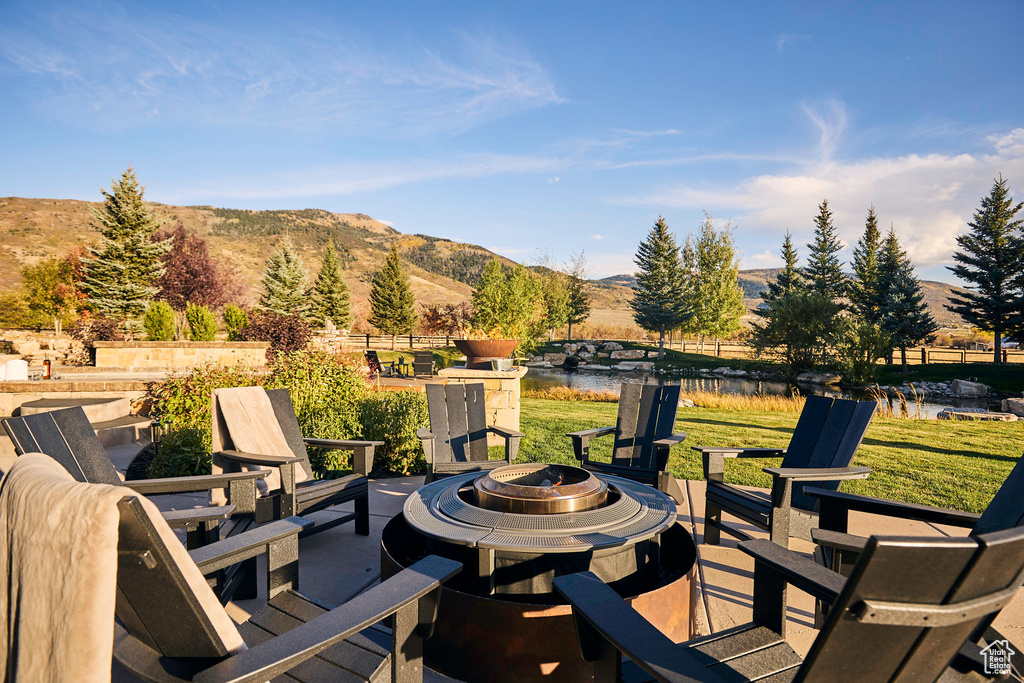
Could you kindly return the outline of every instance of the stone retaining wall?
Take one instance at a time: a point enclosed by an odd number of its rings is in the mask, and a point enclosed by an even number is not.
[[[269,342],[98,342],[94,343],[94,364],[97,369],[115,368],[128,370],[189,368],[209,362],[232,366],[244,363],[255,366],[265,366]]]

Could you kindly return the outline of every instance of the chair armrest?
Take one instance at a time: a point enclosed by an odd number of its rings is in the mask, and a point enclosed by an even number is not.
[[[314,522],[301,517],[289,517],[282,520],[267,523],[253,529],[190,551],[189,554],[202,573],[209,574],[265,552],[272,543],[298,534],[302,530],[313,526]]]
[[[786,479],[796,481],[836,481],[867,478],[871,473],[871,468],[860,466],[838,468],[763,468],[763,471],[771,475],[775,479]]]
[[[342,605],[278,636],[258,644],[219,663],[196,675],[192,680],[199,682],[230,681],[237,683],[267,681],[373,624],[409,606],[418,607],[418,623],[414,633],[423,638],[431,628],[436,614],[436,597],[441,584],[461,570],[461,564],[438,556],[428,556],[384,582],[358,595]]]
[[[764,539],[756,539],[739,543],[739,549],[755,558],[755,562],[767,566],[783,575],[790,584],[828,603],[833,603],[845,585],[846,578],[816,563],[812,559],[785,548],[770,540]]]
[[[434,462],[435,435],[427,428],[418,428],[415,435],[420,439],[424,452],[425,461],[432,466]]]
[[[525,433],[497,425],[493,425],[488,427],[487,430],[505,438],[521,438],[525,436]]]
[[[338,440],[328,439],[304,438],[304,443],[309,446],[334,450],[349,450],[353,452],[352,465],[355,472],[367,477],[373,468],[374,448],[385,445],[383,441]]]
[[[977,514],[930,506],[900,502],[854,494],[840,492],[814,487],[808,487],[803,490],[806,495],[819,498],[821,502],[822,522],[831,517],[826,511],[844,517],[851,510],[900,518],[968,528],[973,527],[981,517]],[[846,531],[842,528],[836,531]]]
[[[148,495],[166,493],[173,493],[203,491],[215,488],[224,488],[236,481],[252,480],[255,487],[255,480],[266,477],[267,471],[253,471],[205,475],[124,481],[124,485],[141,494]]]
[[[862,553],[867,545],[868,538],[840,532],[817,528],[812,528],[810,531],[812,540],[816,545],[845,552]]]
[[[589,458],[589,443],[590,439],[615,433],[615,427],[603,427],[594,429],[580,431],[566,434],[566,436],[571,437],[575,458],[581,462],[586,462]]]
[[[608,643],[627,656],[650,675],[661,681],[684,682],[714,680],[713,673],[684,648],[679,646],[657,629],[594,574],[588,571],[576,574],[556,577],[553,582],[555,588],[572,606],[581,652],[585,661],[595,661]]]
[[[171,528],[188,528],[195,527],[204,522],[218,521],[229,518],[235,510],[235,505],[211,506],[202,508],[166,511],[162,511],[162,516]]]
[[[221,456],[227,459],[242,463],[262,465],[273,467],[291,463],[296,463],[301,462],[303,458],[296,456],[276,456],[264,454],[256,454],[231,450],[220,451]]]
[[[749,457],[784,457],[786,453],[786,449],[769,448],[739,448],[715,447],[691,446],[692,449],[699,452],[705,456],[712,454],[720,454],[726,457],[736,457],[740,458]]]
[[[676,433],[662,439],[656,440],[652,444],[657,448],[670,448],[680,444],[687,438],[687,433]]]

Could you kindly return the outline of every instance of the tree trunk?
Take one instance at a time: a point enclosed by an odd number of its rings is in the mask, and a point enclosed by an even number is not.
[[[666,331],[663,323],[660,327],[659,350],[659,360],[664,360],[665,354],[664,348],[665,344],[665,335]]]
[[[908,372],[906,346],[900,346],[901,355],[902,369],[902,374],[906,375]]]
[[[392,346],[391,350],[394,351],[396,350],[396,335],[392,334]]]
[[[993,364],[1002,364],[1002,355],[1001,351],[1002,343],[1001,330],[994,330],[994,357]]]
[[[572,323],[571,320],[568,324],[568,331],[567,333],[568,341],[572,341]]]

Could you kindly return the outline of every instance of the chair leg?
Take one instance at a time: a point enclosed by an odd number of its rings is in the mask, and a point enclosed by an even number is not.
[[[704,525],[703,544],[717,545],[720,544],[721,534],[720,527],[722,515],[721,508],[715,504],[706,500],[705,506]]]
[[[239,572],[239,579],[238,588],[234,591],[233,599],[254,599],[258,597],[257,574],[257,558],[254,557],[241,562],[237,571]]]
[[[355,499],[354,503],[357,516],[355,520],[355,533],[359,535],[368,536],[370,532],[369,517],[369,510],[368,493],[367,493]]]

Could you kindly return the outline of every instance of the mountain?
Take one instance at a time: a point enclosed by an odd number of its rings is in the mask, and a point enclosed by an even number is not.
[[[178,222],[206,239],[212,256],[241,288],[246,302],[255,303],[260,295],[260,281],[267,258],[288,235],[304,263],[313,281],[328,239],[334,239],[351,294],[357,330],[365,330],[370,283],[392,244],[398,244],[417,302],[426,304],[467,301],[485,265],[494,257],[508,265],[515,263],[480,246],[419,234],[404,234],[362,213],[339,214],[317,209],[262,211],[228,209],[205,206],[178,206],[150,203],[156,215],[172,224]],[[76,247],[99,243],[99,234],[92,226],[91,208],[101,206],[100,202],[9,197],[0,199],[0,291],[19,287],[21,268],[49,257],[62,255]],[[634,325],[628,305],[635,280],[629,273],[593,280],[591,322],[607,336],[618,336],[618,328]],[[749,309],[760,303],[759,295],[779,269],[740,270],[739,282]],[[943,308],[952,287],[944,282],[922,282],[926,302],[942,325],[963,322]]]

